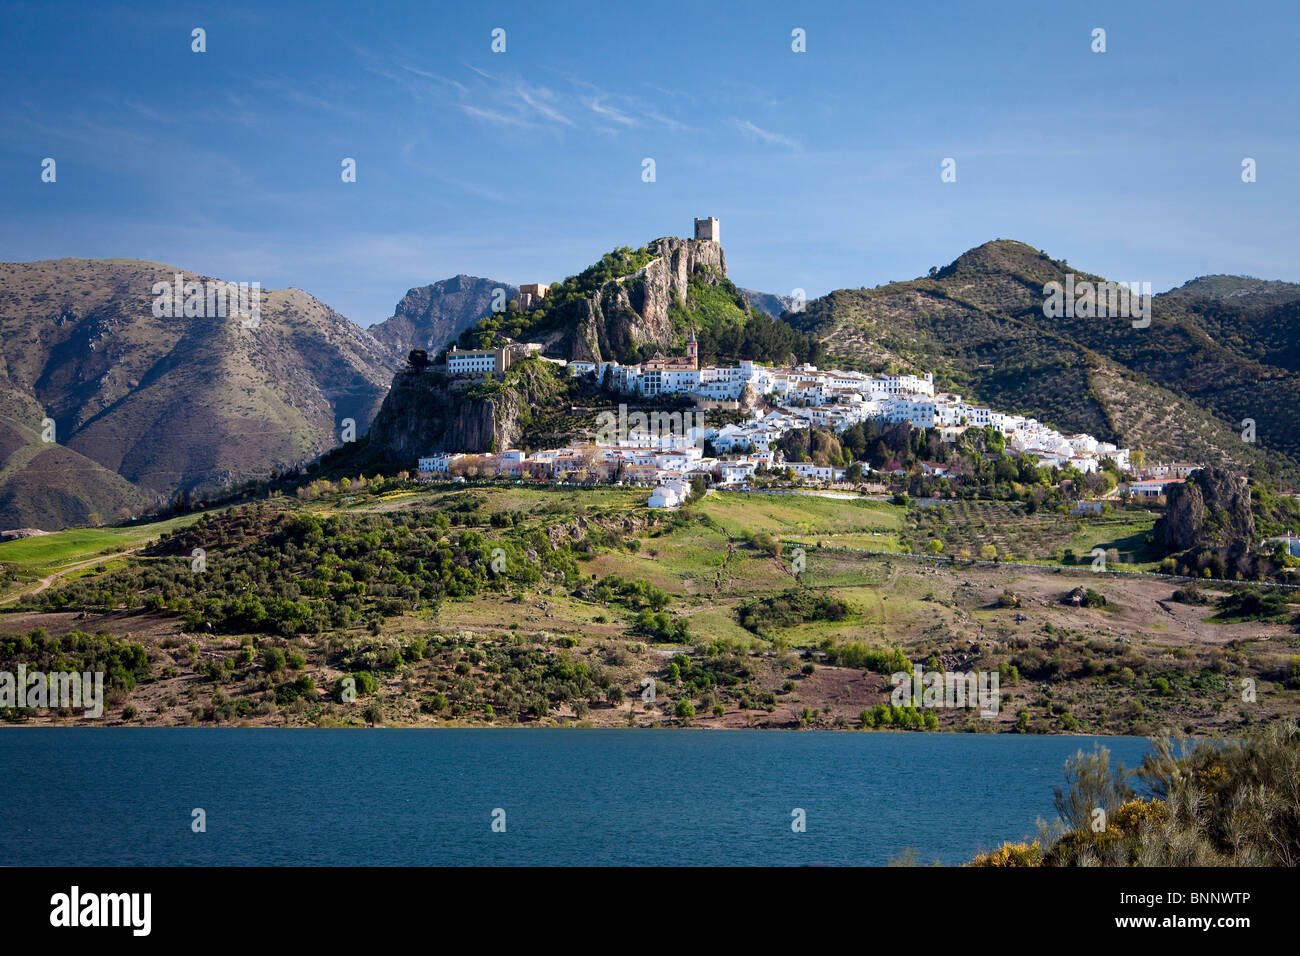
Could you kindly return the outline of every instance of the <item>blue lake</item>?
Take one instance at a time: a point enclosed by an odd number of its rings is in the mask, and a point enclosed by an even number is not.
[[[633,730],[365,730],[4,728],[0,732],[0,862],[4,865],[882,865],[904,848],[916,848],[922,862],[962,863],[980,850],[1035,833],[1036,818],[1054,819],[1052,788],[1062,784],[1064,759],[1099,742],[1132,769],[1150,749],[1146,739],[916,733]],[[206,833],[191,832],[193,809],[206,812]],[[796,807],[806,814],[806,832],[791,831]],[[504,810],[505,832],[492,832],[493,811]]]

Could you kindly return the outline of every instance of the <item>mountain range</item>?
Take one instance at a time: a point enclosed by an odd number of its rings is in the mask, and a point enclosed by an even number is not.
[[[551,354],[633,361],[679,347],[687,330],[699,330],[702,360],[814,358],[822,364],[875,369],[894,365],[933,370],[940,385],[1003,410],[1032,414],[1066,431],[1088,431],[1161,457],[1253,465],[1293,476],[1300,471],[1300,326],[1300,285],[1234,276],[1205,276],[1154,298],[1149,328],[1118,319],[1046,317],[1042,287],[1049,281],[1097,279],[1022,243],[999,239],[971,250],[928,277],[871,288],[837,290],[793,312],[793,299],[737,288],[727,277],[723,251],[692,240],[662,239],[637,250],[617,250],[584,272],[555,285],[540,311],[494,314],[493,298],[517,299],[516,286],[463,274],[407,291],[389,318],[365,330],[300,289],[261,290],[259,322],[251,328],[238,317],[158,317],[153,289],[185,270],[158,263],[126,259],[63,259],[0,264],[0,527],[49,529],[134,516],[180,496],[208,493],[306,463],[346,439],[349,418],[360,437],[380,410],[413,347],[435,353],[457,339],[470,346],[514,330],[546,343]],[[1254,421],[1254,443],[1242,439],[1246,419]]]

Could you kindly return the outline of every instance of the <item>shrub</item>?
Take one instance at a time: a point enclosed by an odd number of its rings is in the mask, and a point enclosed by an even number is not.
[[[1127,801],[1119,807],[1109,821],[1109,825],[1130,836],[1138,836],[1144,824],[1162,826],[1168,821],[1168,808],[1163,801],[1153,798],[1148,801],[1138,799]]]
[[[1063,819],[1071,828],[1044,853],[1044,865],[1191,866],[1294,866],[1300,863],[1300,726],[1292,718],[1229,741],[1175,741],[1168,738],[1153,740],[1153,749],[1135,775],[1152,794],[1149,800],[1136,799],[1123,780],[1122,768],[1112,773],[1106,763],[1106,751],[1067,763],[1068,794],[1057,791],[1057,805]],[[1091,809],[1099,807],[1107,812],[1107,828],[1101,833],[1091,831]]]
[[[979,867],[1036,867],[1042,864],[1043,857],[1042,848],[1038,840],[1030,844],[1023,843],[1006,843],[994,850],[977,856],[969,865]]]
[[[355,681],[356,686],[356,690],[359,696],[363,696],[373,694],[378,690],[378,682],[369,671],[360,671],[352,675]]]
[[[1228,594],[1219,600],[1216,605],[1220,612],[1215,616],[1221,619],[1262,620],[1279,617],[1287,613],[1287,597],[1279,592],[1263,594],[1257,590],[1249,589]]]
[[[911,672],[912,666],[901,649],[897,647],[886,649],[871,648],[861,642],[851,642],[831,647],[826,650],[826,660],[832,664],[862,670],[868,670],[887,675],[899,672]]]
[[[1200,588],[1193,584],[1188,584],[1187,586],[1177,589],[1172,593],[1171,598],[1173,601],[1190,605],[1204,605],[1209,603],[1209,599]]]
[[[285,668],[286,664],[286,656],[283,650],[273,647],[265,649],[262,654],[262,665],[268,672],[275,673]]]
[[[1073,830],[1087,830],[1091,827],[1094,809],[1101,808],[1109,815],[1114,813],[1123,803],[1134,796],[1134,791],[1126,782],[1127,774],[1122,763],[1111,766],[1109,749],[1100,746],[1088,755],[1080,749],[1073,758],[1067,759],[1065,767],[1066,788],[1054,788],[1054,803],[1061,820]]]

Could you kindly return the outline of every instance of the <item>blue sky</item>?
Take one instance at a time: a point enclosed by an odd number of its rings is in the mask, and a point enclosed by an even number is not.
[[[808,295],[914,277],[991,238],[1018,238],[1086,270],[1164,290],[1202,273],[1229,272],[1300,281],[1297,229],[1300,170],[1296,4],[1123,3],[928,3],[479,3],[273,4],[6,4],[1,39],[0,260],[20,261],[67,256],[144,258],[231,280],[303,288],[364,326],[387,316],[406,289],[463,272],[517,283],[563,279],[611,248],[690,232],[693,216],[718,215],[732,279],[749,289]],[[57,159],[57,183],[40,182],[42,158]],[[340,181],[342,158],[356,158],[357,183]],[[1257,160],[1258,182],[1241,182],[1242,158]],[[207,30],[207,53],[191,52],[192,28]],[[1107,53],[1090,52],[1093,28],[1106,29]],[[956,159],[957,182],[940,182],[943,158]],[[791,52],[792,29],[806,30],[807,53]],[[506,53],[490,50],[495,27],[506,29]],[[641,181],[643,158],[655,159],[656,182]]]

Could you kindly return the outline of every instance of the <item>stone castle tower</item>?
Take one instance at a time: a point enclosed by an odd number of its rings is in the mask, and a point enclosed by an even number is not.
[[[696,240],[720,242],[720,227],[719,220],[715,217],[709,217],[705,219],[695,218],[694,223],[694,236]]]

